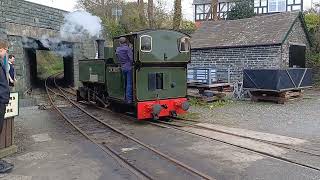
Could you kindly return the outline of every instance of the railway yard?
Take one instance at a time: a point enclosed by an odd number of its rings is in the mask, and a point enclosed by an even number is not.
[[[138,122],[130,115],[121,114],[110,110],[85,103],[79,103],[75,101],[75,91],[70,88],[61,88],[53,76],[47,80],[46,92],[49,98],[48,100],[42,91],[42,100],[47,103],[41,107],[33,106],[21,108],[20,116],[16,118],[16,143],[19,148],[18,154],[5,158],[10,162],[14,162],[16,167],[12,173],[3,175],[1,179],[127,179],[272,179],[320,179],[320,133],[318,123],[320,99],[318,90],[307,90],[303,99],[290,102],[285,105],[269,103],[245,101],[233,101],[221,107],[211,108],[199,106],[193,106],[190,111],[192,115],[196,114],[197,118],[169,119],[165,121],[143,122]],[[50,100],[53,105],[48,105]]]
[[[0,56],[1,60],[0,99],[0,180],[203,180],[320,180],[320,38],[320,2],[308,4],[299,0],[269,0],[236,1],[226,0],[196,0],[185,2],[176,0],[154,1],[134,1],[118,0],[114,1],[72,0],[74,10],[60,10],[61,6],[67,6],[66,2],[50,2],[29,0],[1,0],[2,12],[0,26]],[[185,6],[188,2],[192,9],[194,19],[186,19]]]

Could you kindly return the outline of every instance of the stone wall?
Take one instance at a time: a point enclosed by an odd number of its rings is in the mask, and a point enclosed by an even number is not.
[[[307,46],[307,52],[310,48],[310,46],[300,20],[297,20],[284,43],[282,45],[264,46],[244,47],[216,48],[208,49],[204,50],[199,49],[195,50],[192,50],[191,61],[190,67],[211,67],[216,68],[221,71],[226,71],[229,67],[231,71],[231,80],[234,81],[242,80],[242,73],[243,69],[248,68],[289,68],[289,50],[290,44],[299,44]]]
[[[64,16],[67,12],[65,11],[49,7],[26,1],[22,0],[0,0],[1,5],[0,9],[7,22],[31,26],[46,28],[46,29],[59,30],[61,25],[63,21]]]
[[[231,74],[230,75],[231,81],[235,81],[242,80],[242,75],[243,69],[269,68],[279,68],[281,63],[280,64],[281,54],[281,45],[277,46],[268,46],[250,47],[228,48],[200,50],[192,50],[191,63],[188,67],[211,67],[226,71],[230,69]]]
[[[23,92],[31,87],[30,78],[30,74],[29,63],[26,57],[25,50],[21,41],[25,38],[41,39],[43,36],[58,37],[60,28],[63,23],[64,15],[69,12],[49,7],[26,1],[22,0],[0,0],[0,38],[9,40],[9,48],[10,54],[16,55],[16,71],[18,82],[16,90]],[[76,86],[78,83],[78,71],[77,60],[85,58],[91,58],[95,57],[94,40],[88,39],[82,42],[77,42],[77,40],[64,40],[66,41],[74,43],[74,68],[74,80]]]
[[[282,63],[282,67],[284,68],[289,67],[289,52],[290,44],[296,44],[304,46],[306,46],[307,53],[310,49],[310,45],[307,39],[306,33],[304,31],[302,24],[300,20],[298,20],[294,25],[292,28],[291,32],[289,33],[287,38],[283,44],[282,47],[282,57],[281,55]]]
[[[10,53],[14,54],[16,58],[15,67],[16,74],[18,82],[17,85],[16,89],[19,90],[23,90],[27,89],[31,85],[29,81],[30,75],[29,70],[28,72],[29,63],[25,58],[24,47],[23,49],[22,41],[22,37],[20,36],[10,36],[9,34],[8,39],[10,45],[9,50],[10,48]]]

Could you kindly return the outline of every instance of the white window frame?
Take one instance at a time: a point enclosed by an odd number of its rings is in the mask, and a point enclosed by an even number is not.
[[[190,52],[191,48],[191,44],[190,40],[192,40],[188,37],[183,37],[179,39],[179,45],[178,49],[179,47],[179,52],[183,53],[187,53]],[[182,40],[181,42],[182,39],[188,39],[189,41],[189,50],[187,51],[181,51],[181,44]]]
[[[153,46],[152,47],[153,41],[152,36],[146,35],[142,35],[140,38],[140,51],[143,52],[152,52]],[[142,50],[142,39],[143,37],[147,37],[151,39],[151,49],[147,51],[148,50]]]
[[[276,4],[276,10],[274,11],[270,10],[270,0],[268,2],[268,12],[272,12],[270,13],[275,12],[285,12],[287,8],[287,1],[285,0],[275,0]],[[279,11],[279,4],[280,2],[278,1],[284,1],[285,3],[285,10],[283,11]]]

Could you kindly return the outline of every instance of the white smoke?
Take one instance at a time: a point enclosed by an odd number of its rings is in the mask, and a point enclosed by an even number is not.
[[[81,41],[87,39],[96,39],[101,37],[102,31],[101,19],[100,18],[89,13],[85,11],[76,11],[67,14],[64,18],[64,24],[60,28],[60,32],[57,37],[50,37],[47,35],[42,36],[41,38],[37,40],[29,38],[23,37],[22,42],[24,48],[28,48],[35,49],[44,48],[53,51],[58,54],[64,57],[72,56],[73,50],[72,45],[65,42],[72,41]]]
[[[22,44],[24,48],[37,49],[39,48],[38,43],[37,44],[36,40],[30,38],[24,37],[22,37]]]
[[[39,49],[42,50],[47,50],[52,51],[61,56],[64,57],[72,56],[73,52],[73,48],[71,43],[64,42],[60,39],[62,38],[52,38],[48,36],[44,35],[39,39],[38,40],[31,38],[24,37],[22,38],[22,42],[23,48],[33,49],[35,51]]]
[[[51,38],[47,36],[42,36],[42,39],[41,37],[40,41],[43,47],[49,49],[51,51],[53,51],[58,54],[64,57],[71,56],[72,56],[73,50],[72,45],[68,43],[61,41],[61,38]]]
[[[79,37],[84,37],[85,35],[89,35],[89,37],[94,38],[98,38],[101,36],[102,30],[101,20],[100,18],[89,13],[85,11],[76,11],[66,15],[64,18],[64,23],[61,27],[60,30],[60,36],[65,39],[74,38],[74,36]]]

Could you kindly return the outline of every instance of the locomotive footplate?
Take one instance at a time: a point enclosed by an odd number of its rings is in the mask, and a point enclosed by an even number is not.
[[[152,101],[138,102],[137,105],[137,119],[140,120],[153,119],[157,119],[161,117],[172,117],[186,113],[190,106],[187,100],[187,98],[178,98],[176,99],[169,99]]]

